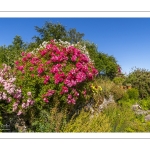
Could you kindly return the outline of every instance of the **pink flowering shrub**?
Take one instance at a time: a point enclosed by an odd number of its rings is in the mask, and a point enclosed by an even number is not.
[[[21,92],[20,88],[17,88],[14,83],[16,79],[13,73],[12,72],[10,67],[4,64],[3,65],[3,69],[0,69],[0,102],[3,103],[1,102],[8,104],[10,104],[11,103],[13,98],[16,99],[15,103],[13,104],[13,108],[11,108],[15,111],[16,109],[17,104],[18,106],[18,102],[21,98]],[[2,109],[1,107],[1,110],[2,111],[5,111],[3,110]]]
[[[4,66],[3,70],[1,70],[0,77],[0,84],[3,89],[0,94],[0,99],[12,104],[12,111],[17,112],[18,115],[25,113],[28,109],[33,108],[37,108],[41,109],[48,105],[51,105],[55,100],[60,101],[60,103],[66,106],[71,107],[74,105],[80,104],[88,98],[91,93],[89,93],[89,84],[92,80],[98,73],[89,57],[79,49],[77,47],[69,45],[70,46],[65,46],[60,42],[51,41],[46,43],[44,47],[40,47],[38,50],[31,52],[23,52],[21,58],[15,61],[15,67],[12,75],[6,72],[10,69],[8,66]]]

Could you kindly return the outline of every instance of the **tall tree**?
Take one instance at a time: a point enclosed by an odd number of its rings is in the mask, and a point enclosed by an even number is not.
[[[68,38],[70,43],[76,43],[82,41],[83,36],[84,38],[84,33],[77,32],[75,28],[71,29],[68,31]]]
[[[24,45],[24,43],[21,37],[21,36],[16,35],[13,40],[12,45],[13,43],[12,47],[10,44],[9,47],[11,48],[15,48],[13,49],[19,50],[23,49]]]
[[[54,24],[50,22],[46,22],[44,26],[41,28],[37,26],[35,26],[35,30],[39,33],[39,36],[34,36],[33,39],[35,39],[36,43],[39,44],[40,44],[44,41],[48,41],[52,39],[60,40],[58,39],[66,40],[67,38],[67,32],[64,26],[59,23],[55,24]]]

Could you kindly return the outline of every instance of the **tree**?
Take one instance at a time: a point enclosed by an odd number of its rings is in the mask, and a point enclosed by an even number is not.
[[[25,45],[24,44],[23,40],[22,40],[21,36],[16,35],[14,38],[12,44],[14,45],[9,45],[10,48],[8,49],[13,49],[11,48],[18,50],[19,50],[23,49]]]
[[[94,62],[96,69],[98,69],[99,73],[102,72],[103,74],[111,79],[113,79],[116,75],[118,72],[118,65],[116,60],[114,56],[109,56],[109,55],[102,52],[99,52],[97,46],[95,44],[88,41],[83,41],[82,44],[85,44],[90,56],[90,57]]]
[[[5,45],[0,47],[0,64],[4,63],[12,67],[14,64],[15,59],[19,59],[17,58],[20,57],[21,52],[24,50],[26,50],[26,45],[23,41],[21,37],[21,36],[16,35],[13,40],[12,43],[13,44],[11,44],[6,47]]]
[[[75,28],[73,28],[74,29],[70,29],[68,32],[68,36],[70,44],[71,43],[76,43],[82,41],[83,36],[84,38],[84,33],[77,32]]]
[[[64,26],[59,23],[58,24],[54,24],[50,22],[46,22],[42,28],[41,28],[37,26],[35,26],[35,30],[39,33],[39,36],[34,36],[33,39],[35,39],[35,40],[38,45],[42,43],[44,41],[51,41],[49,40],[53,39],[60,40],[58,39],[65,40],[67,39],[67,32]]]

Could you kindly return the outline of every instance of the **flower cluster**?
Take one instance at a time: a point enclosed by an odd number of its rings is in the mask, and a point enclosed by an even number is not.
[[[13,72],[12,72],[10,67],[5,64],[3,64],[3,69],[0,70],[0,90],[1,88],[0,95],[0,100],[5,101],[10,104],[11,102],[12,106],[12,111],[18,111],[17,115],[18,114],[19,116],[22,112],[20,108],[17,106],[22,105],[22,108],[26,108],[31,105],[33,104],[33,100],[31,100],[31,92],[28,92],[29,99],[28,99],[26,104],[21,102],[23,98],[22,96],[22,92],[21,88],[17,87],[15,84],[16,78]],[[20,70],[19,67],[18,69]]]
[[[91,87],[93,93],[97,93],[101,91],[102,91],[102,90],[101,86],[96,86],[92,84]]]

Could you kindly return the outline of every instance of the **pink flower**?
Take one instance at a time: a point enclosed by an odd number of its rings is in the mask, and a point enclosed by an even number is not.
[[[2,99],[5,100],[7,99],[7,96],[5,92],[3,92],[2,95]]]
[[[49,60],[45,63],[49,65],[51,62],[50,60]]]
[[[31,92],[27,92],[27,95],[30,96],[32,95]]]
[[[22,111],[20,109],[17,114],[18,116],[22,114]]]
[[[59,72],[60,70],[61,72],[62,66],[61,64],[57,64],[53,66],[50,72],[54,74]]]
[[[22,60],[24,62],[26,62],[28,60],[27,57],[23,57]]]
[[[19,63],[19,61],[15,61],[15,64],[18,65]]]
[[[53,46],[51,44],[47,44],[46,46],[46,50],[47,48],[48,50]]]
[[[45,49],[40,51],[41,56],[44,56],[47,52],[47,50]]]
[[[22,52],[21,55],[24,56],[25,54],[25,52]]]
[[[11,102],[11,101],[12,100],[10,96],[7,100],[8,103]]]
[[[13,105],[13,111],[15,111],[17,109],[18,105],[18,103],[16,101]]]
[[[76,90],[77,89],[73,89],[73,93],[76,98],[77,96],[78,98],[79,94]]]
[[[80,72],[76,75],[76,79],[78,83],[82,82],[86,80],[86,74],[82,72]]]
[[[62,89],[61,94],[68,93],[68,88],[65,86],[63,86]]]
[[[34,70],[34,67],[30,67],[29,70],[32,71]]]
[[[25,66],[19,66],[17,69],[21,71],[23,71],[24,67]]]
[[[58,62],[59,58],[58,56],[52,56],[51,59],[52,62]]]
[[[64,73],[56,73],[54,76],[55,84],[56,84],[60,83],[64,81],[65,75]]]
[[[26,104],[24,102],[22,105],[22,108],[25,108],[26,106]]]
[[[32,99],[30,102],[30,105],[33,105],[34,103],[34,101]]]
[[[73,55],[71,58],[72,61],[76,61],[77,57],[76,55]]]
[[[84,90],[83,93],[83,95],[86,95],[86,90]]]
[[[70,104],[75,104],[76,102],[74,98],[71,97],[73,96],[69,94],[68,96],[67,103]]]
[[[47,74],[44,78],[44,84],[47,84],[49,81],[50,78]]]
[[[38,74],[42,74],[44,72],[44,68],[40,67],[38,67],[37,72],[38,70]]]
[[[55,92],[55,90],[48,90],[48,92],[44,95],[47,96],[52,96]]]
[[[27,58],[31,58],[32,54],[31,53],[27,53],[26,57],[27,55]]]
[[[47,98],[42,99],[44,100],[44,102],[48,103],[49,102]]]

